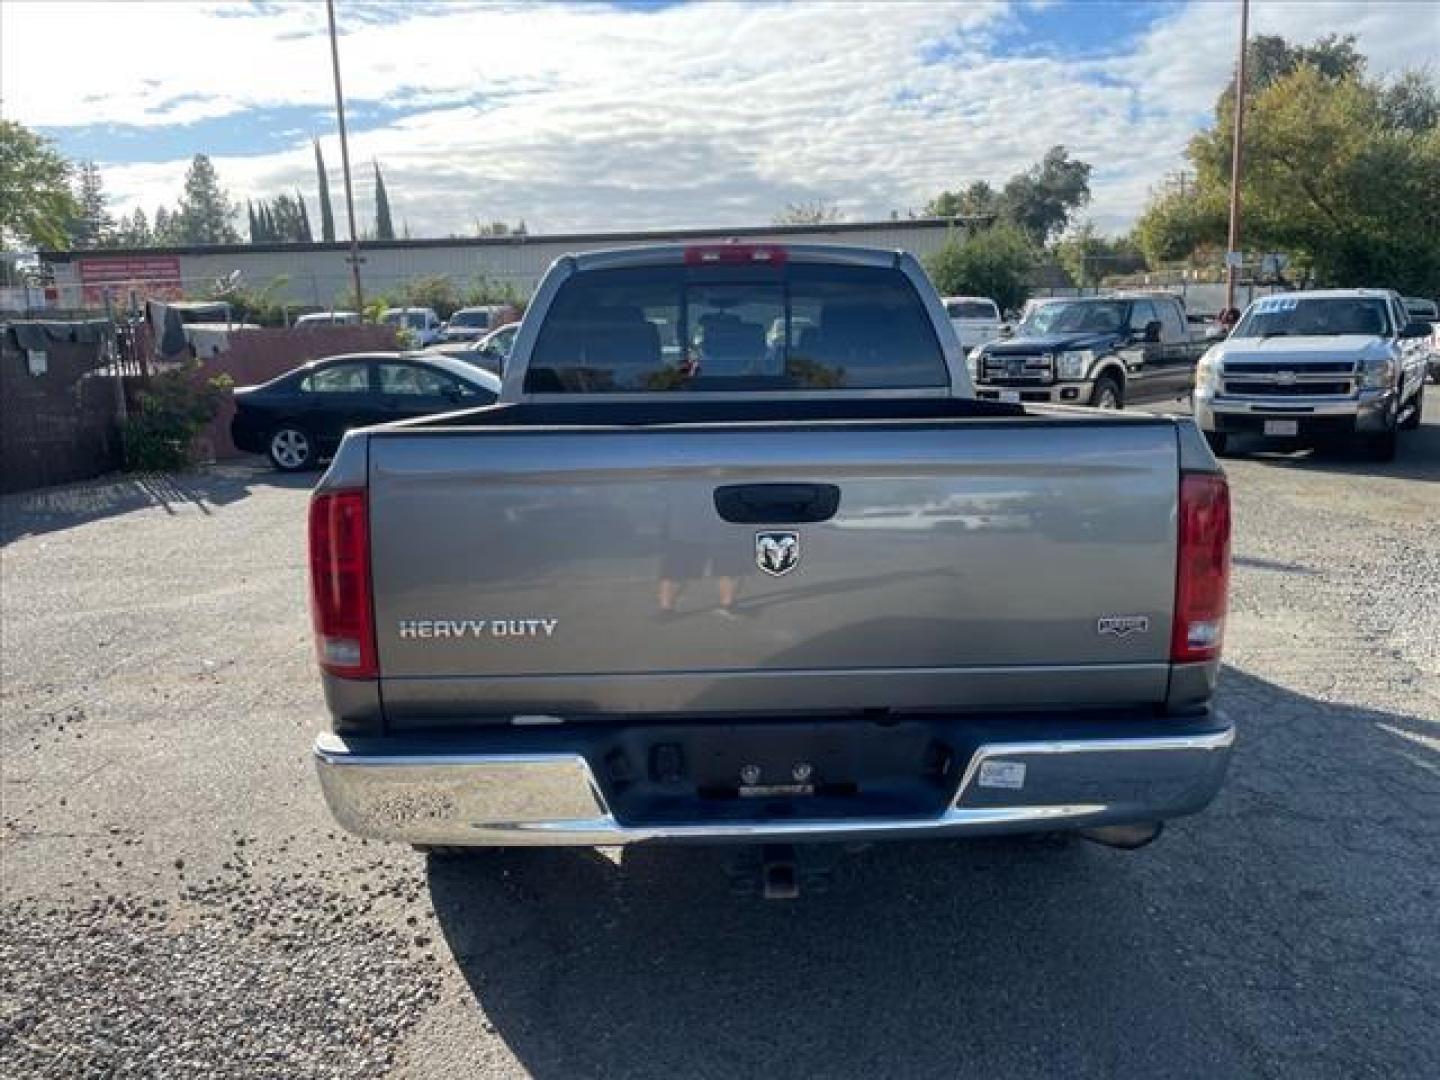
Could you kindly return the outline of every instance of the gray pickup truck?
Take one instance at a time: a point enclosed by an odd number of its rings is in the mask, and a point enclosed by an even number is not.
[[[1229,522],[1227,482],[1189,420],[974,400],[960,347],[940,301],[912,256],[861,248],[716,246],[651,247],[562,258],[548,272],[518,333],[498,405],[350,432],[312,498],[309,536],[314,626],[332,728],[314,746],[322,788],[336,819],[355,834],[430,847],[732,841],[795,842],[1071,830],[1124,846],[1150,839],[1164,820],[1203,809],[1220,787],[1235,735],[1212,705],[1226,604]]]

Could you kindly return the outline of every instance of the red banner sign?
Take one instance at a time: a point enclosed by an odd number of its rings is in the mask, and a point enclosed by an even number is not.
[[[84,299],[88,303],[102,303],[108,287],[113,298],[123,302],[131,289],[136,290],[139,299],[178,299],[182,294],[182,288],[179,257],[171,255],[123,256],[82,258],[76,262]]]

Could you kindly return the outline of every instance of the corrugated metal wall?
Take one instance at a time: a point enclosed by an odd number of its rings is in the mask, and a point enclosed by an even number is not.
[[[362,279],[368,295],[383,293],[411,279],[443,274],[461,289],[482,277],[512,284],[521,296],[528,296],[548,266],[563,254],[657,242],[714,242],[727,234],[718,230],[698,230],[693,234],[617,234],[551,238],[538,236],[474,243],[398,245],[363,249]],[[253,288],[283,279],[272,295],[305,306],[348,306],[349,272],[345,251],[296,247],[281,251],[231,249],[214,253],[179,252],[181,275],[186,295],[203,295],[209,283],[238,271]],[[783,242],[831,243],[906,250],[922,258],[942,246],[948,233],[947,223],[900,221],[848,226],[834,230],[786,229],[758,232],[742,229],[745,242]],[[55,281],[62,302],[79,291],[80,279],[76,261],[54,261]],[[121,252],[94,251],[82,253],[87,260],[123,257]]]

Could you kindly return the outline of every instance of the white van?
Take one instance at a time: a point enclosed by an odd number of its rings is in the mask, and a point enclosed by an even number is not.
[[[435,311],[429,308],[411,307],[386,309],[381,318],[383,324],[408,329],[416,336],[418,346],[423,348],[436,342],[440,339],[442,323]]]
[[[310,328],[326,326],[341,326],[360,325],[361,319],[357,312],[336,310],[309,313],[299,316],[293,324],[294,328]]]

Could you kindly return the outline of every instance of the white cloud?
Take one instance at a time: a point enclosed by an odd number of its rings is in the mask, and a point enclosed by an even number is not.
[[[1124,56],[1080,61],[998,54],[995,34],[1009,24],[1010,4],[700,4],[638,14],[603,7],[439,5],[411,11],[397,23],[341,1],[346,97],[423,110],[351,139],[354,161],[382,160],[395,213],[421,235],[467,230],[474,219],[519,218],[546,230],[766,222],[787,200],[834,199],[854,218],[919,206],[936,191],[975,179],[1001,181],[1058,142],[1096,165],[1092,215],[1101,227],[1123,227],[1136,216],[1151,185],[1178,163],[1185,141],[1230,73],[1237,27],[1234,4],[1194,2],[1155,24]],[[255,10],[173,4],[7,4],[1,59],[6,114],[32,125],[132,124],[157,126],[223,116],[243,125],[250,110],[290,105],[328,108],[332,94],[323,9],[318,3]],[[1435,9],[1424,3],[1350,4],[1256,0],[1251,26],[1302,41],[1330,31],[1357,33],[1377,72],[1423,63],[1436,53]],[[314,185],[308,140],[300,135],[289,151],[215,158],[222,177],[240,199]],[[106,179],[118,208],[174,201],[185,161],[107,166]],[[362,218],[369,220],[369,170],[357,168]],[[64,41],[66,63],[59,79],[47,41]],[[940,64],[922,60],[942,42],[949,52]],[[324,148],[333,169],[340,159],[332,137]]]

